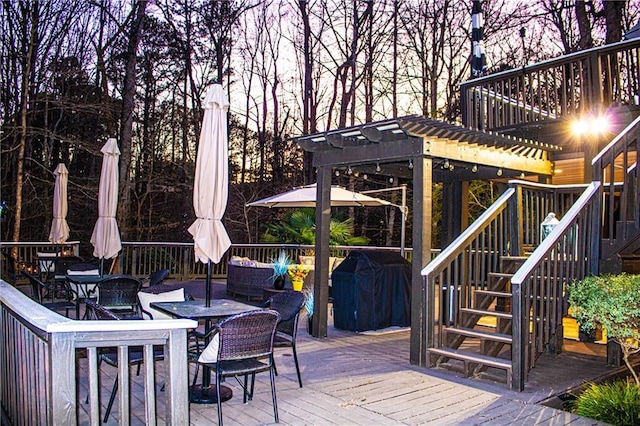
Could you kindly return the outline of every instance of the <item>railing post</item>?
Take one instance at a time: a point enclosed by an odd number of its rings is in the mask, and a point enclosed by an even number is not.
[[[523,391],[526,377],[526,356],[528,341],[528,326],[529,322],[525,315],[525,301],[522,286],[525,283],[516,283],[512,282],[512,301],[511,299],[512,320],[512,388],[518,391]]]
[[[522,217],[523,212],[522,201],[523,197],[522,192],[522,186],[517,184],[511,184],[509,185],[515,189],[515,197],[511,197],[508,202],[509,204],[508,218],[509,222],[509,255],[514,256],[521,256],[521,246],[523,238]]]
[[[165,345],[165,363],[167,374],[165,389],[168,399],[171,403],[166,406],[167,411],[166,416],[167,424],[176,425],[189,425],[189,419],[188,380],[188,372],[187,351],[183,348],[187,347],[186,329],[170,330],[168,342]],[[174,379],[179,377],[181,380]]]
[[[51,333],[49,339],[49,347],[51,360],[48,368],[50,376],[50,389],[46,392],[51,396],[47,399],[51,402],[51,418],[47,420],[52,425],[72,424],[76,424],[76,375],[74,333]]]

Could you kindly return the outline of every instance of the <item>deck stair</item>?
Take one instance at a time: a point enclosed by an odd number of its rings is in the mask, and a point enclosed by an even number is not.
[[[505,360],[505,353],[509,353],[512,342],[511,330],[512,318],[510,307],[511,296],[510,287],[510,280],[514,273],[526,260],[527,256],[504,256],[499,263],[500,271],[488,272],[487,287],[474,289],[471,305],[467,307],[460,307],[455,321],[442,329],[443,337],[440,341],[444,344],[439,347],[429,349],[429,355],[436,366],[446,368],[463,371],[466,376],[478,376],[491,367],[506,372],[505,382],[510,386],[512,377],[512,366],[510,356]],[[487,323],[496,323],[495,327],[486,327]]]

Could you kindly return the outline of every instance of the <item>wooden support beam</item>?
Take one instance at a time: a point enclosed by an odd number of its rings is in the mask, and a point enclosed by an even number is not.
[[[432,169],[433,161],[428,158],[414,159],[413,179],[414,183],[413,188],[414,193],[412,218],[413,226],[412,282],[411,289],[411,326],[410,349],[410,363],[422,366],[427,366],[427,327],[434,327],[428,321],[429,315],[428,311],[430,301],[426,300],[423,278],[421,274],[422,270],[430,260],[432,240],[431,224],[432,220]]]
[[[312,319],[313,325],[313,337],[327,337],[328,313],[328,287],[329,265],[329,246],[331,203],[331,167],[322,167],[317,169],[316,233],[315,250],[314,298],[314,310]]]

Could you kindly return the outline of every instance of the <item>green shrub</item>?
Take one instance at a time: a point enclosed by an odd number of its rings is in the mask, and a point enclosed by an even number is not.
[[[588,331],[600,327],[607,331],[607,338],[613,340],[619,344],[622,350],[624,362],[632,374],[637,386],[640,386],[640,380],[630,361],[630,356],[640,351],[638,343],[638,331],[640,327],[640,276],[624,274],[592,276],[569,285],[568,290],[569,296],[568,300],[576,318],[583,330]]]
[[[576,414],[596,420],[614,425],[640,425],[640,387],[636,385],[634,381],[628,380],[615,380],[617,381],[603,383],[599,384],[591,383],[585,391],[575,399],[573,410]]]

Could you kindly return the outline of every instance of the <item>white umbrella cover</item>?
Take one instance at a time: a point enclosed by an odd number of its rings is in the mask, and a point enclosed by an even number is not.
[[[221,220],[225,212],[228,198],[228,159],[227,124],[227,115],[229,103],[220,84],[214,84],[207,94],[204,101],[204,115],[197,154],[194,184],[193,204],[196,217],[195,222],[187,229],[194,236],[194,247],[196,260],[205,263],[209,261],[218,263],[232,243]]]
[[[121,249],[121,241],[116,218],[118,198],[118,193],[119,175],[118,164],[120,153],[116,139],[110,137],[102,148],[103,158],[99,185],[98,202],[98,217],[90,240],[94,248],[93,254],[96,258],[109,259],[115,257]]]
[[[63,163],[59,163],[54,172],[55,177],[55,181],[53,203],[53,217],[52,224],[49,236],[49,241],[54,244],[62,244],[66,242],[69,236],[69,228],[66,218],[68,210],[67,188],[68,184],[68,171],[66,167]]]
[[[316,184],[295,188],[289,191],[247,204],[247,206],[276,207],[284,208],[287,207],[316,207]],[[363,194],[351,191],[339,186],[332,186],[330,195],[331,201],[331,206],[370,206],[393,205],[390,202]]]

